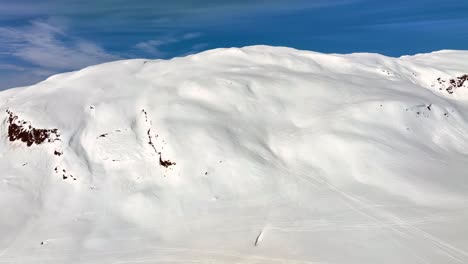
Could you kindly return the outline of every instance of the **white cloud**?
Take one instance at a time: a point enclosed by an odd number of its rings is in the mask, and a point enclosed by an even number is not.
[[[162,57],[166,55],[162,50],[163,47],[172,44],[179,43],[185,41],[194,39],[199,38],[202,34],[198,32],[190,32],[177,37],[171,36],[167,36],[152,40],[150,40],[138,43],[135,46],[135,48],[157,57]]]
[[[73,70],[107,61],[119,59],[119,57],[108,53],[96,44],[92,42],[85,40],[68,36],[65,28],[49,23],[49,21],[40,21],[36,20],[31,22],[28,26],[14,28],[10,27],[0,27],[0,45],[2,45],[5,54],[21,59],[31,64],[47,70],[61,71],[68,70]]]
[[[183,41],[184,40],[187,40],[197,38],[201,36],[201,33],[197,32],[190,32],[192,33],[187,33],[182,36]]]

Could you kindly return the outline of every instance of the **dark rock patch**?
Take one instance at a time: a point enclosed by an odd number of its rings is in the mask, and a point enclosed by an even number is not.
[[[144,114],[145,118],[145,122],[148,122],[148,116],[146,111],[144,110],[146,109],[142,109],[142,111]]]
[[[152,148],[157,155],[159,155],[159,162],[160,166],[167,168],[171,166],[176,165],[176,163],[172,161],[168,160],[163,160],[161,151],[158,151],[153,141],[153,138],[151,128],[151,120],[149,123],[150,127],[147,131],[148,143]],[[144,113],[145,118],[145,122],[148,123],[148,116],[147,112],[143,109],[142,110],[143,115]],[[156,135],[156,139],[158,137],[157,133]],[[162,142],[164,143],[164,139]]]
[[[27,125],[29,122],[19,119],[19,117],[9,110],[7,110],[8,118],[8,136],[10,141],[20,141],[25,143],[29,147],[35,144],[39,145],[45,142],[52,142],[56,140],[60,140],[60,135],[57,129],[41,129],[35,128],[30,125]]]
[[[441,77],[437,78],[437,82],[439,86],[439,90],[446,90],[449,94],[453,94],[455,89],[463,87],[466,87],[465,84],[468,83],[468,74],[464,74],[464,75],[454,78],[447,80],[442,79]]]
[[[176,163],[169,160],[163,160],[161,156],[161,154],[159,160],[160,165],[167,168],[173,165],[176,165]]]

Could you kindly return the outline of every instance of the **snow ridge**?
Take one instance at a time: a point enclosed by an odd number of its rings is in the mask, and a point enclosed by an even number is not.
[[[393,58],[371,53],[325,54],[282,47],[252,46],[241,48],[217,49],[170,60],[124,60],[88,67],[79,71],[56,75],[36,85],[0,92],[0,204],[0,263],[380,263],[468,263],[468,182],[466,173],[468,164],[468,51],[445,51]]]

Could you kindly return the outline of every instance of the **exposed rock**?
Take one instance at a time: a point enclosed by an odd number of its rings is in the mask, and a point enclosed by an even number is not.
[[[448,81],[441,78],[437,78],[437,81],[439,85],[439,90],[446,90],[449,94],[453,94],[455,89],[463,87],[468,87],[464,84],[468,83],[468,74],[464,74],[464,75],[454,78],[448,80]]]
[[[8,118],[8,134],[9,140],[13,142],[18,140],[24,142],[29,147],[35,144],[39,145],[45,142],[52,142],[56,140],[60,140],[60,135],[57,129],[40,129],[32,127],[29,122],[19,119],[19,117],[9,110],[7,110]]]

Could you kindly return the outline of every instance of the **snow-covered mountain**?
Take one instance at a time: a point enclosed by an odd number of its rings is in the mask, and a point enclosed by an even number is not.
[[[89,67],[79,71],[56,75],[36,85],[0,92],[0,263],[324,263],[363,264],[468,263],[468,74],[468,51],[446,51],[396,58],[373,54],[337,55],[266,46],[254,46],[244,48],[218,49],[171,60],[125,60]]]

